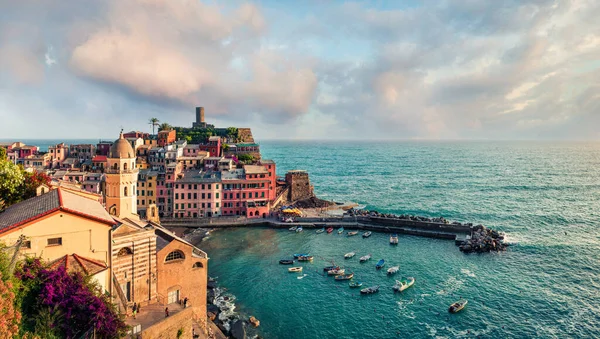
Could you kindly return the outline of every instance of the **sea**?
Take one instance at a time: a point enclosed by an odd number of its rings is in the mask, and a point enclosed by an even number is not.
[[[252,333],[268,338],[599,338],[600,331],[600,142],[434,141],[262,141],[260,146],[263,157],[276,161],[278,175],[294,169],[307,170],[317,197],[340,202],[354,202],[382,212],[437,217],[483,225],[505,232],[510,245],[506,252],[479,254],[462,254],[452,241],[400,235],[398,247],[389,245],[389,234],[375,233],[369,238],[322,233],[307,229],[300,233],[266,228],[236,228],[215,231],[198,245],[209,254],[209,275],[236,300],[234,312],[246,317],[252,314],[262,322]],[[365,286],[381,286],[378,294],[363,296],[356,289],[323,274],[323,268],[332,262],[341,265]],[[315,257],[313,263],[303,263],[303,273],[291,273],[277,261],[307,251]],[[415,285],[401,293],[393,293],[394,280],[404,276],[416,277]],[[386,268],[399,265],[401,270],[392,278],[374,268],[378,259],[386,259]],[[460,299],[468,299],[468,304],[462,312],[449,315],[447,306]],[[373,255],[369,262],[360,264],[358,258],[367,254]],[[357,252],[353,259],[344,259],[344,253]]]

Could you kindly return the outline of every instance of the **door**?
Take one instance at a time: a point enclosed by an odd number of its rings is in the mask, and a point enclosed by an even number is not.
[[[131,301],[131,282],[127,281],[126,284],[122,284],[121,287],[122,290],[125,295],[126,299],[128,302]]]
[[[168,292],[168,304],[177,303],[179,300],[179,290],[173,290],[175,291]]]

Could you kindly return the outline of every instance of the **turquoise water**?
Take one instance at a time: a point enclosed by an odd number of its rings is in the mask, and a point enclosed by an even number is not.
[[[449,241],[402,236],[398,247],[389,246],[387,234],[374,234],[371,238],[347,237],[334,234],[315,234],[311,229],[299,234],[283,230],[261,229],[233,229],[214,232],[201,246],[210,256],[209,275],[219,277],[219,283],[237,296],[237,309],[261,319],[260,333],[267,338],[306,338],[483,337],[487,338],[578,337],[600,337],[599,277],[600,273],[600,143],[500,142],[410,142],[392,143],[262,142],[263,157],[275,159],[280,175],[291,169],[307,169],[318,196],[339,201],[355,201],[383,211],[445,217],[452,220],[480,223],[508,232],[510,241],[518,243],[506,252],[480,255],[464,255]],[[344,283],[322,276],[322,269],[331,259],[343,265],[367,285],[381,285],[380,293],[362,297]],[[400,265],[399,275],[416,276],[416,285],[401,294],[394,295],[391,290],[394,280],[373,267],[379,258],[386,258],[386,267]],[[304,274],[290,273],[276,261],[302,251],[309,251],[317,257],[312,264],[304,264]],[[447,306],[461,297],[469,299],[468,307],[459,314],[448,316]],[[371,262],[359,265],[358,256],[373,254]],[[343,253],[357,251],[355,259],[343,260]]]

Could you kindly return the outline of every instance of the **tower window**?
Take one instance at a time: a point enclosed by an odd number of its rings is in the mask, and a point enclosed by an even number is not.
[[[124,196],[128,196],[128,187],[125,187],[124,190]]]

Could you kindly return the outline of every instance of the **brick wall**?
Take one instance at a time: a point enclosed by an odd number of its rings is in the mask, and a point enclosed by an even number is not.
[[[308,173],[304,172],[287,172],[286,175],[286,181],[289,187],[288,200],[289,202],[293,202],[310,198],[314,195],[312,187],[310,184]]]

